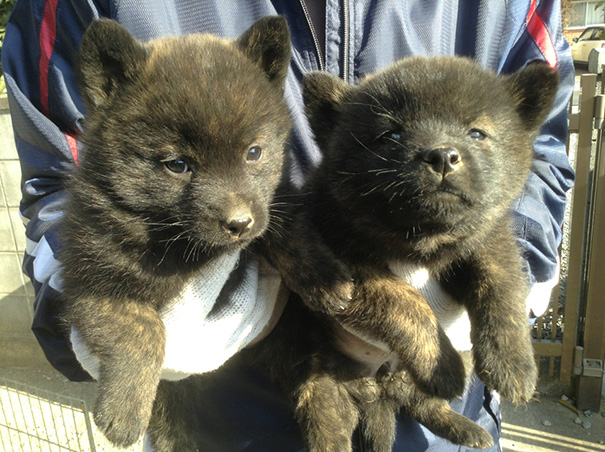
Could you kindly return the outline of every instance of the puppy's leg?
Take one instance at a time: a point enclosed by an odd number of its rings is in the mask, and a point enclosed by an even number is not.
[[[331,249],[326,245],[305,211],[305,204],[309,201],[302,195],[294,193],[293,187],[281,185],[276,196],[279,201],[279,214],[272,215],[270,226],[259,244],[260,250],[280,272],[287,286],[299,295],[310,309],[329,314],[342,311],[351,298],[354,287],[350,270],[339,260]]]
[[[395,439],[395,426],[396,422],[393,404],[379,398],[378,400],[368,403],[362,405],[362,420],[363,434],[365,438],[371,446],[371,450],[375,452],[391,452]]]
[[[297,405],[295,410],[298,421],[302,429],[307,452],[352,452],[352,439],[353,433],[359,422],[359,412],[357,407],[347,391],[345,384],[338,383],[332,378],[326,375],[312,377],[300,385],[296,395]]]
[[[89,299],[77,304],[72,313],[72,322],[90,349],[101,361],[97,398],[94,410],[94,420],[98,427],[113,444],[124,447],[131,445],[144,433],[149,421],[164,358],[165,336],[164,326],[157,312],[152,306],[134,302],[114,302],[103,299]]]
[[[162,380],[159,384],[156,398],[154,403],[152,416],[149,424],[148,433],[154,452],[195,452],[199,449],[196,441],[195,432],[199,427],[196,423],[197,419],[196,412],[196,405],[204,403],[196,392],[195,379],[191,379],[174,382]]]
[[[351,302],[342,314],[335,315],[335,319],[348,330],[365,339],[387,349],[399,357],[419,388],[429,394],[449,399],[463,393],[465,382],[465,371],[462,359],[438,324],[436,317],[424,298],[418,291],[387,271],[370,268],[359,268],[355,276],[356,290]]]
[[[435,434],[446,439],[454,444],[463,445],[469,447],[483,449],[493,446],[493,438],[487,431],[474,422],[450,408],[446,400],[435,398],[431,398],[421,393],[420,396],[411,406],[403,407],[406,414],[415,419],[426,427]]]
[[[493,438],[486,430],[474,422],[450,408],[446,400],[429,396],[419,391],[411,382],[405,371],[384,376],[380,382],[384,390],[385,398],[391,400],[399,406],[403,415],[410,417],[422,424],[435,434],[455,444],[476,448],[486,448],[493,445]]]
[[[499,258],[492,258],[490,253],[478,254],[455,269],[456,279],[460,278],[467,289],[459,299],[464,301],[471,321],[471,336],[476,373],[489,388],[495,389],[505,398],[517,404],[527,402],[533,396],[537,379],[537,369],[534,356],[525,304],[528,292],[526,279],[521,272],[521,265],[515,253],[515,244],[511,242],[491,252]]]

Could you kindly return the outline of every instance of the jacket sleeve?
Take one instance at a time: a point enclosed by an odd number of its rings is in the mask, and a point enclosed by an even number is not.
[[[75,58],[83,32],[93,19],[108,14],[108,7],[90,1],[86,2],[55,0],[18,0],[15,6],[7,27],[2,57],[17,150],[20,158],[22,174],[22,197],[20,212],[26,226],[26,250],[24,258],[24,270],[32,280],[35,290],[34,316],[32,329],[50,363],[71,380],[89,379],[75,358],[60,319],[62,309],[59,270],[56,252],[60,247],[57,231],[57,224],[63,213],[65,202],[64,179],[77,160],[79,144],[77,138],[80,131],[84,108],[76,89],[73,68]]]
[[[542,60],[559,70],[560,86],[554,105],[534,143],[534,164],[523,194],[516,204],[513,226],[525,255],[532,281],[532,288],[527,306],[537,316],[541,315],[548,306],[551,290],[558,281],[559,272],[558,251],[562,236],[561,232],[566,202],[566,193],[573,184],[575,176],[566,152],[568,105],[574,88],[574,69],[569,47],[562,34],[560,1],[531,1],[523,29],[503,62],[502,72],[513,73],[532,60]]]

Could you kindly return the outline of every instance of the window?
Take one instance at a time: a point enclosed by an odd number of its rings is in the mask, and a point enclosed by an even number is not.
[[[579,3],[572,3],[572,12],[571,16],[570,27],[585,27],[586,6],[586,2]]]
[[[588,27],[579,37],[577,42],[584,41],[596,41],[605,40],[605,28],[601,27]]]
[[[570,28],[583,28],[592,25],[605,23],[605,4],[596,0],[590,1],[572,1],[572,16],[570,22]]]
[[[590,39],[592,35],[594,30],[590,29],[587,29],[579,36],[578,41],[583,41],[588,40]]]

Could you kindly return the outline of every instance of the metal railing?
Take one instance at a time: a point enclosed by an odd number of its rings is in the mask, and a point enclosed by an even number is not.
[[[83,400],[59,394],[0,377],[0,452],[32,452],[36,451],[63,452],[96,452],[91,421],[85,401]]]

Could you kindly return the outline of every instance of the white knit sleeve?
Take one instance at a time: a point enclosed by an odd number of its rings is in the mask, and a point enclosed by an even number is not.
[[[239,263],[240,253],[221,256],[210,263],[192,279],[179,296],[164,306],[159,313],[166,327],[166,351],[162,375],[163,379],[178,380],[196,373],[203,373],[216,369],[260,334],[270,321],[276,302],[281,280],[279,273],[263,259],[255,256],[249,256],[245,263]],[[72,328],[70,337],[75,354],[82,365],[94,378],[99,378],[99,358],[92,354],[82,339],[78,331]],[[220,306],[216,306],[216,302],[231,273],[239,265],[245,265],[244,276],[239,283],[224,297]]]
[[[447,335],[455,349],[459,351],[467,351],[471,350],[472,346],[470,339],[470,321],[466,310],[463,305],[452,298],[448,293],[444,291],[440,283],[431,276],[427,268],[399,262],[394,262],[390,264],[391,271],[405,282],[417,289],[425,298],[432,309],[440,325]]]

